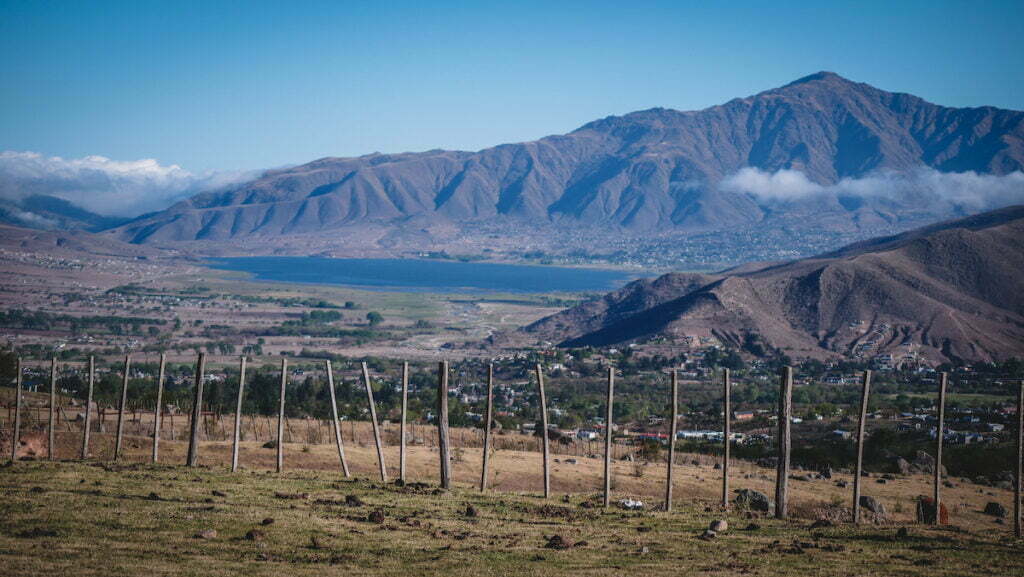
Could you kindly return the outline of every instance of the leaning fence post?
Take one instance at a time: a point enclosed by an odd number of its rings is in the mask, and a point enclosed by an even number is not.
[[[669,423],[669,436],[668,440],[669,446],[668,454],[665,511],[672,511],[672,496],[674,483],[673,478],[675,455],[675,439],[677,431],[678,399],[678,373],[676,369],[673,369],[671,375],[671,397]]]
[[[543,376],[543,371],[541,365],[537,363],[535,369],[538,382],[538,387],[542,433],[543,474],[544,494],[545,499],[549,498],[550,494],[549,444],[548,439],[548,420],[546,410],[546,405]]]
[[[400,462],[399,479],[404,483],[406,480],[406,451],[407,435],[406,431],[409,378],[409,366],[408,362],[403,362],[401,413],[400,432],[400,453],[399,458]]]
[[[166,354],[161,352],[158,372],[157,393],[154,417],[154,425],[152,455],[152,462],[157,464],[159,456],[159,445],[161,429],[162,415],[162,398],[164,386],[166,363]]]
[[[187,456],[187,466],[194,467],[198,465],[199,438],[199,423],[201,416],[201,409],[203,397],[203,383],[205,367],[205,353],[199,353],[196,366],[195,381],[194,400],[190,425],[190,438]]]
[[[340,462],[345,478],[350,477],[350,473],[346,458],[345,456],[338,415],[334,382],[331,361],[327,360],[325,363],[332,410],[333,424],[335,439]]]
[[[21,415],[22,407],[22,394],[23,378],[22,359],[18,356],[16,364],[17,375],[16,376],[16,401],[14,421],[14,428],[12,438],[12,444],[11,461],[17,461],[17,452],[20,442]]]
[[[723,473],[722,484],[722,507],[727,508],[729,504],[729,476],[731,445],[731,373],[729,368],[723,368],[723,409],[724,413],[723,442],[723,460],[722,469]]]
[[[231,468],[231,472],[236,472],[238,467],[239,446],[240,440],[241,419],[246,372],[246,364],[247,360],[245,355],[240,356],[240,372],[234,424],[232,453]]]
[[[604,482],[603,503],[604,507],[610,507],[611,489],[612,432],[613,422],[614,375],[614,367],[609,364],[607,376],[606,405],[605,434],[604,461]]]
[[[286,389],[288,377],[287,359],[282,357],[281,370],[279,402],[278,425],[276,450],[276,472],[281,473],[283,470],[283,450],[285,426],[285,407]]]
[[[856,466],[854,471],[853,488],[853,520],[854,524],[860,523],[860,506],[861,484],[863,461],[863,452],[869,392],[872,373],[870,370],[866,370],[862,378],[862,390],[857,435],[857,441]]]
[[[440,361],[439,367],[437,399],[438,405],[437,425],[438,431],[438,444],[440,459],[440,479],[441,487],[446,489],[450,488],[451,482],[448,421],[448,388],[449,368],[448,361]]]
[[[946,372],[942,372],[940,375],[938,409],[938,417],[936,435],[936,451],[934,473],[934,498],[935,512],[933,524],[938,525],[941,521],[941,502],[940,497],[942,460],[945,400],[948,376]]]
[[[54,460],[55,435],[56,396],[57,366],[57,360],[54,356],[51,361],[50,397],[48,425],[48,460]]]
[[[93,400],[93,394],[95,378],[95,360],[93,356],[89,356],[89,368],[87,397],[85,407],[85,413],[83,435],[81,453],[81,460],[88,459],[91,428],[91,407]]]
[[[1014,500],[1014,524],[1015,536],[1018,538],[1022,537],[1021,500],[1024,489],[1024,379],[1019,384],[1017,404],[1017,447],[1016,472]]]
[[[118,413],[114,453],[113,460],[117,461],[120,457],[123,440],[124,414],[126,406],[130,367],[130,355],[126,355],[125,358],[123,380]]]
[[[362,374],[366,389],[374,438],[378,460],[380,470],[381,480],[387,482],[387,476],[382,444],[376,413],[372,387],[366,362],[362,362],[361,365]]]
[[[483,455],[481,479],[481,491],[486,491],[489,471],[489,455],[491,439],[491,426],[493,406],[493,363],[489,363],[488,368],[487,393],[483,450]]]
[[[792,367],[787,366],[782,369],[780,380],[778,451],[775,516],[782,520],[787,517],[788,479],[790,461],[792,394],[793,374]]]

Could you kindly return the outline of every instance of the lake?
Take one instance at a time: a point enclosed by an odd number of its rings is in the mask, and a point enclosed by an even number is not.
[[[515,292],[532,293],[609,291],[621,286],[635,276],[628,273],[614,270],[431,260],[371,258],[365,259],[351,259],[312,257],[234,257],[209,260],[211,268],[250,273],[258,280],[303,283],[343,285],[376,290],[427,292]]]

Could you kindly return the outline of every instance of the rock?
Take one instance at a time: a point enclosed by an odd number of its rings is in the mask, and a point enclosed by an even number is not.
[[[261,524],[265,526],[273,524],[276,521],[272,518],[266,518],[262,520]]]
[[[993,486],[1000,489],[1009,490],[1013,489],[1013,483],[1009,481],[1003,480],[998,481],[994,482]]]
[[[899,474],[903,475],[907,475],[911,473],[911,464],[905,459],[901,457],[897,457],[894,462],[895,469]]]
[[[309,493],[295,493],[275,492],[274,495],[276,498],[283,499],[287,499],[304,500],[309,498]]]
[[[833,475],[833,470],[831,466],[826,466],[819,473],[822,479],[831,479]]]
[[[214,490],[210,492],[213,496],[220,497],[227,497],[227,494],[221,491],[217,490]]]
[[[761,529],[760,525],[756,523],[750,523],[743,529],[746,531],[756,531]]]
[[[881,478],[887,480],[896,480],[896,476],[892,474],[883,474]]]
[[[897,539],[905,539],[909,537],[909,531],[906,527],[902,527],[897,530],[896,535]]]
[[[265,539],[266,535],[264,531],[257,529],[252,529],[246,533],[245,538],[246,540],[255,541],[262,541]]]
[[[988,502],[984,509],[984,513],[988,515],[993,516],[1000,518],[1004,518],[1008,515],[1008,511],[1006,507],[999,503],[995,502]]]
[[[274,449],[277,448],[277,441],[275,440],[270,440],[262,445],[262,448],[270,449]]]
[[[716,462],[713,466],[713,469],[716,470],[720,470],[723,468],[721,463]]]
[[[151,492],[146,498],[148,500],[158,501],[162,500],[161,496],[155,492]]]
[[[769,512],[772,508],[772,504],[767,495],[758,491],[750,489],[739,489],[733,502],[739,507],[755,511]]]
[[[195,534],[195,538],[204,539],[213,539],[217,537],[217,531],[213,529],[206,529],[199,532]]]
[[[812,523],[809,528],[810,529],[826,528],[831,527],[834,525],[832,522],[826,519],[819,519]]]
[[[921,496],[918,499],[916,510],[917,523],[928,524],[933,523],[935,518],[935,509],[934,500],[930,497]],[[941,503],[939,514],[939,525],[948,525],[949,521],[949,513],[945,503]]]
[[[384,511],[380,509],[376,509],[370,513],[367,517],[367,521],[373,523],[382,524],[385,519],[385,515]]]
[[[718,533],[723,533],[728,530],[728,525],[727,521],[723,519],[712,521],[709,525],[709,530]]]
[[[555,534],[547,538],[547,542],[545,543],[544,548],[559,550],[569,549],[572,545],[565,539],[560,535]]]
[[[622,500],[618,501],[618,507],[628,510],[644,510],[644,503],[641,501],[627,498]]]
[[[346,495],[345,500],[345,505],[352,507],[359,507],[365,504],[358,496],[354,495]]]
[[[707,529],[701,534],[700,538],[704,540],[711,540],[717,538],[717,532],[711,529]]]
[[[886,511],[884,505],[871,496],[861,495],[859,501],[860,506],[869,511],[881,517],[886,516]]]
[[[935,470],[935,458],[927,452],[918,450],[916,453],[914,460],[912,464],[912,468],[917,471],[929,474],[934,474]],[[939,468],[942,475],[946,475],[946,469],[944,466]]]
[[[478,512],[476,508],[471,504],[467,504],[465,511],[466,517],[474,518],[478,516]]]
[[[577,464],[577,459],[573,458],[569,458],[564,460],[564,464],[575,465]]]
[[[840,480],[836,481],[835,485],[840,488],[847,488],[848,486],[848,482],[844,480]]]
[[[876,483],[881,484],[887,484],[888,480],[883,478],[880,478],[876,480]]]

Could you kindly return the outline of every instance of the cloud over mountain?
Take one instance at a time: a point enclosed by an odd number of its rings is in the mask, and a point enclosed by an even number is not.
[[[0,153],[0,200],[19,205],[27,198],[38,196],[53,197],[65,200],[88,211],[105,216],[130,217],[165,208],[174,202],[201,192],[241,181],[259,175],[255,173],[221,172],[194,174],[176,165],[163,165],[154,159],[123,161],[97,156],[69,159],[32,152],[4,151]],[[24,211],[28,220],[33,218],[29,211]]]

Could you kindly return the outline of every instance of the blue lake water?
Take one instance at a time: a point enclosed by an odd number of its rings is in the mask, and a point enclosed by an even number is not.
[[[610,291],[621,286],[634,277],[628,273],[614,270],[409,259],[342,259],[315,257],[237,257],[213,259],[209,262],[212,268],[250,273],[258,280],[322,284],[333,284],[380,290],[432,292],[515,292],[532,293]]]

